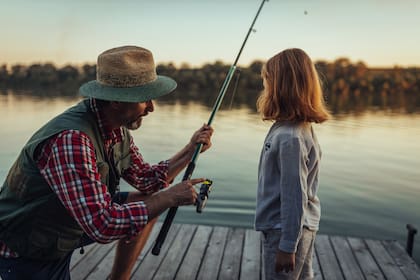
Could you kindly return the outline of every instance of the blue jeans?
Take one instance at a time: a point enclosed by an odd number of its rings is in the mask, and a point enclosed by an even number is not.
[[[22,257],[14,258],[4,258],[0,257],[0,275],[2,280],[70,280],[70,263],[73,252],[70,252],[64,257],[58,260],[50,261],[35,260]],[[126,201],[128,194],[129,193],[123,192],[115,194],[112,201],[121,204]],[[84,235],[81,240],[79,248],[93,243],[95,242],[86,235]]]
[[[308,230],[307,228],[302,228],[302,234],[298,243],[297,251],[295,255],[295,267],[294,271],[288,273],[284,272],[276,273],[275,270],[276,254],[279,244],[281,236],[281,230],[271,230],[263,231],[263,259],[265,275],[265,280],[295,280],[302,279],[306,280],[313,279],[313,273],[312,264],[316,232]]]

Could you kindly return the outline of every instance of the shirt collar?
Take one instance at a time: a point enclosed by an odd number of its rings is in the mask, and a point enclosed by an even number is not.
[[[99,109],[95,98],[90,98],[89,102],[91,109],[94,113],[97,119],[99,128],[101,132],[102,136],[106,143],[107,142],[111,142],[115,144],[115,143],[122,142],[123,138],[122,128],[120,127],[116,129],[112,129],[106,119],[103,111]]]

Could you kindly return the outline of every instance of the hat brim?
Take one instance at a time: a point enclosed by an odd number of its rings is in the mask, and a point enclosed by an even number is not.
[[[86,97],[90,97],[103,100],[125,102],[145,102],[154,99],[172,92],[177,87],[177,83],[172,79],[165,76],[157,75],[157,79],[152,82],[137,87],[121,88],[107,86],[99,83],[95,80],[86,83],[81,86],[79,90],[79,94]]]

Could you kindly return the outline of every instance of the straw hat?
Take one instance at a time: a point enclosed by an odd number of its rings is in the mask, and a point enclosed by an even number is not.
[[[177,86],[176,82],[169,77],[158,75],[156,73],[155,65],[152,53],[148,50],[137,46],[122,46],[105,51],[98,56],[97,65],[97,79],[84,84],[80,87],[79,92],[82,96],[112,101],[131,102],[144,102],[172,92]]]

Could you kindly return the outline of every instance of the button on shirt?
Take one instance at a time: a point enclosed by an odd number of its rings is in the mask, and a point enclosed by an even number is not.
[[[126,237],[130,237],[139,233],[148,222],[148,212],[144,201],[132,202],[121,205],[111,202],[111,196],[106,185],[102,184],[96,163],[95,150],[93,143],[85,133],[75,130],[65,130],[45,142],[37,156],[37,164],[43,176],[68,211],[90,238],[101,243],[108,243]],[[131,166],[123,172],[122,177],[125,181],[144,194],[150,194],[168,186],[167,179],[168,161],[163,161],[155,165],[151,165],[145,162],[137,147],[131,137],[130,144]],[[104,140],[104,147],[108,150],[116,143],[121,142],[123,136],[121,128],[112,130],[106,122],[102,112],[98,110],[95,100],[91,98],[90,105],[92,110],[95,114]],[[17,253],[9,249],[5,244],[0,241],[0,256],[5,258],[18,257]]]

